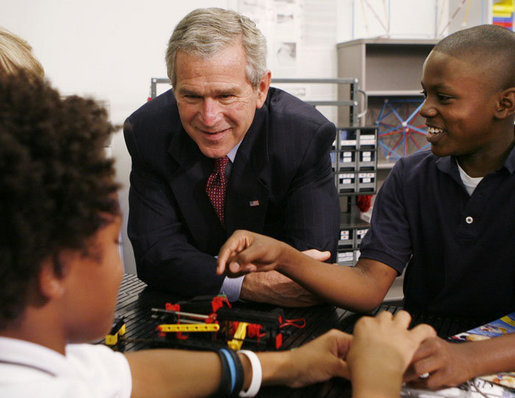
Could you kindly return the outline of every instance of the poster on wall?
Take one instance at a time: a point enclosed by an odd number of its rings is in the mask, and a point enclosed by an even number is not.
[[[337,0],[238,0],[237,11],[254,20],[267,39],[268,54],[267,62],[273,78],[328,78],[336,75],[336,54],[335,49],[337,38]],[[335,100],[337,95],[336,88],[325,85],[293,83],[295,84],[273,84],[304,100]],[[330,119],[334,118],[335,109],[318,109]]]
[[[268,0],[264,1],[244,0],[240,0],[238,4],[238,11],[254,20],[267,39],[268,55],[268,66],[274,71],[274,75],[278,75],[291,76],[297,74],[297,68],[298,40],[300,36],[300,9],[299,0]]]

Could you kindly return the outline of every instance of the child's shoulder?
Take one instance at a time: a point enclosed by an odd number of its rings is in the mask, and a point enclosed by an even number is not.
[[[429,150],[422,150],[399,159],[396,163],[393,170],[397,173],[402,174],[406,176],[411,175],[416,175],[421,173],[425,174],[429,172],[433,172],[437,169],[437,164],[442,162],[445,163],[451,160],[447,157],[441,158],[435,155]]]

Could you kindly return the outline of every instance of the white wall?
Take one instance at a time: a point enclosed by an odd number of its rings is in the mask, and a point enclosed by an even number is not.
[[[150,0],[145,1],[133,0],[0,0],[0,25],[26,39],[32,46],[36,56],[44,66],[47,77],[64,94],[89,95],[104,102],[110,111],[112,122],[121,125],[126,117],[145,102],[149,94],[150,77],[166,77],[164,56],[168,39],[176,23],[190,11],[199,7],[232,7],[232,0],[196,0],[192,1]],[[130,164],[122,133],[118,132],[113,138],[112,151],[117,163],[117,178],[125,187],[119,192],[124,221],[122,231],[123,253],[125,269],[129,272],[135,272],[132,250],[126,235],[128,179]]]
[[[122,124],[125,118],[146,101],[149,94],[150,77],[166,77],[164,57],[167,41],[176,23],[191,10],[200,7],[218,7],[238,9],[250,16],[259,19],[258,24],[267,36],[269,47],[269,63],[274,77],[336,77],[336,55],[335,46],[337,42],[365,36],[384,35],[381,24],[374,14],[383,15],[387,3],[392,36],[428,36],[434,30],[435,4],[446,4],[445,0],[375,0],[195,0],[186,1],[166,0],[6,0],[0,0],[0,25],[23,37],[32,45],[36,56],[44,66],[48,78],[64,94],[90,95],[104,102],[110,111],[112,122]],[[126,236],[127,192],[130,163],[121,132],[113,137],[112,152],[116,159],[118,180],[124,184],[120,197],[124,219],[123,236],[124,264],[128,273],[135,270],[131,249]],[[297,46],[296,58],[283,63],[275,57],[282,42],[295,42]],[[293,30],[273,24],[283,16],[293,15]],[[375,8],[363,13],[363,4],[369,4]]]

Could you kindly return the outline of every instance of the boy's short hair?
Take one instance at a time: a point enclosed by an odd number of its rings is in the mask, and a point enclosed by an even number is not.
[[[39,78],[44,78],[44,70],[42,66],[32,53],[32,47],[25,40],[1,27],[0,28],[0,74],[11,74],[23,69]]]
[[[92,100],[73,96],[62,99],[59,93],[43,80],[28,78],[26,72],[0,77],[0,218],[1,222],[0,237],[0,329],[4,328],[19,316],[25,307],[30,286],[37,278],[42,262],[47,259],[53,259],[56,272],[60,271],[57,253],[63,249],[80,250],[88,256],[87,246],[88,240],[115,215],[119,214],[113,160],[106,158],[105,147],[114,128],[108,120],[107,111]]]
[[[515,62],[515,33],[505,28],[495,25],[481,25],[458,31],[449,35],[435,45],[434,50],[459,58],[468,58],[472,56],[475,63],[479,62],[489,69],[492,76],[492,80],[497,80],[500,86],[499,89],[503,90],[515,86],[515,74],[513,73]]]

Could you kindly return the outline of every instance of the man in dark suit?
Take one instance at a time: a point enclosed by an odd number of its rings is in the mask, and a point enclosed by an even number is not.
[[[167,55],[168,72],[173,88],[141,107],[128,118],[124,126],[124,135],[132,160],[128,233],[133,246],[139,276],[150,285],[183,296],[224,293],[233,301],[239,298],[292,306],[314,304],[318,299],[280,273],[257,273],[236,279],[225,278],[216,274],[216,254],[229,235],[237,229],[247,229],[280,239],[301,250],[317,249],[314,255],[326,260],[330,255],[318,251],[330,251],[331,260],[335,261],[339,226],[339,207],[330,160],[331,145],[335,138],[335,126],[312,107],[279,89],[270,88],[271,73],[266,68],[266,41],[251,20],[232,11],[219,9],[200,9],[192,12],[177,25],[170,40]],[[210,191],[213,180],[218,184],[213,198]],[[214,164],[226,168],[214,173]]]

